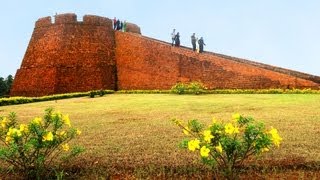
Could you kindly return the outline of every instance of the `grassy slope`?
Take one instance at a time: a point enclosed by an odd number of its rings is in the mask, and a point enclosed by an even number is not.
[[[205,123],[210,123],[212,118],[228,120],[235,111],[245,115],[249,115],[264,122],[268,126],[273,126],[278,129],[284,140],[280,148],[265,155],[261,159],[276,161],[299,159],[305,162],[320,161],[320,128],[320,95],[289,95],[285,94],[275,95],[246,95],[242,94],[228,95],[204,95],[198,96],[188,95],[182,96],[167,94],[163,95],[155,94],[113,94],[97,98],[79,98],[12,106],[0,107],[0,115],[6,114],[12,111],[17,112],[20,121],[27,121],[36,116],[42,116],[45,108],[50,107],[70,115],[73,125],[80,128],[83,132],[80,139],[75,142],[85,146],[87,150],[85,154],[78,159],[79,166],[94,167],[108,166],[109,171],[118,171],[122,169],[133,169],[138,172],[140,167],[148,167],[148,172],[156,171],[157,167],[167,167],[180,169],[182,173],[192,171],[192,169],[201,167],[196,155],[190,153],[185,150],[177,148],[177,144],[183,137],[178,127],[172,124],[170,119],[174,117],[185,120],[196,118]]]

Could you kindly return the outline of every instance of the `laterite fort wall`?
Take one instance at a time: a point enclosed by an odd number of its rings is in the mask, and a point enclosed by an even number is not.
[[[115,38],[117,43],[116,54],[118,82],[119,89],[168,89],[178,82],[201,81],[210,89],[221,88],[257,89],[280,88],[318,88],[319,84],[312,81],[299,78],[252,65],[231,60],[208,53],[199,54],[185,48],[181,48],[173,47],[167,43],[158,41],[138,35],[126,33],[116,32]]]
[[[49,17],[41,18],[35,23],[35,27],[20,68],[17,71],[11,91],[11,96],[39,96],[62,93],[86,91],[104,89],[120,90],[139,89],[169,89],[178,82],[202,81],[209,89],[231,89],[235,88],[242,89],[299,88],[305,88],[320,89],[320,77],[246,60],[208,52],[199,54],[185,47],[172,47],[169,43],[142,36],[139,26],[131,23],[127,25],[127,32],[113,31],[112,26],[112,20],[103,17],[88,15],[84,16],[82,21],[78,21],[76,14],[59,14],[53,18]]]
[[[116,86],[115,82],[116,70],[114,52],[115,47],[114,34],[112,27],[112,20],[102,17],[87,15],[83,17],[83,21],[78,22],[75,14],[64,14],[56,16],[53,23],[50,17],[41,18],[37,21],[28,47],[20,68],[16,74],[12,90],[10,95],[29,96],[37,96],[60,93],[87,91],[94,89],[114,89]]]

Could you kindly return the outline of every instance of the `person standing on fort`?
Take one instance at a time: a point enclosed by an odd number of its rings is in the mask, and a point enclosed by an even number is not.
[[[180,45],[180,36],[178,31],[177,34],[176,33],[174,40],[176,48],[177,47],[181,46]]]
[[[123,32],[126,32],[127,23],[124,19],[123,28]]]
[[[116,17],[114,17],[113,22],[113,27],[115,31],[117,27],[117,21]]]
[[[171,45],[173,46],[175,42],[175,36],[176,38],[175,29],[173,29],[173,32],[171,34],[172,40],[172,44]]]
[[[116,30],[119,30],[120,28],[120,22],[119,18],[116,22]]]
[[[202,37],[198,40],[199,48],[199,53],[202,53],[203,51],[203,45],[207,45],[204,43],[203,37]]]
[[[195,36],[195,33],[193,33],[191,37],[191,40],[193,51],[196,51],[196,42],[197,40]]]
[[[122,31],[123,27],[123,21],[120,22],[120,26],[119,30]]]

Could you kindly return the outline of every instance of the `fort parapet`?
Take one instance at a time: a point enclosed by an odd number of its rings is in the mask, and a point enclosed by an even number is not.
[[[113,31],[112,19],[91,15],[85,15],[82,21],[78,21],[75,14],[70,13],[56,15],[53,19],[49,16],[36,21],[34,30],[20,67],[17,71],[11,91],[11,96],[40,96],[61,93],[78,92],[102,89],[168,89],[178,82],[201,81],[211,89],[224,88],[235,88],[242,89],[251,88],[255,89],[282,88],[306,88],[319,89],[320,77],[237,58],[208,52],[201,54],[196,53],[189,49],[184,47],[179,48],[173,47],[168,43],[147,37],[141,35],[140,27],[132,23],[127,23],[127,32]]]

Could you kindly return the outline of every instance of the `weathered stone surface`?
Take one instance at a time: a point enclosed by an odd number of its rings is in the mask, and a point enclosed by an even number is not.
[[[191,49],[173,47],[169,44],[142,36],[116,32],[116,40],[117,44],[116,53],[118,85],[119,89],[168,89],[178,82],[201,81],[210,89],[258,89],[281,88],[308,88],[319,89],[319,83],[264,68],[243,62],[239,62],[226,57],[223,57],[209,53],[199,54],[190,50]],[[273,66],[263,65],[269,67]]]
[[[137,34],[141,34],[141,32],[140,27],[135,24],[131,23],[128,22],[127,24],[126,31],[129,32],[136,33]]]
[[[72,13],[68,13],[64,14],[61,14],[55,15],[55,24],[60,24],[73,23],[77,23],[77,18],[76,14]]]
[[[35,24],[35,28],[43,27],[44,26],[48,26],[52,24],[51,19],[51,17],[49,16],[47,17],[41,18],[37,20]]]
[[[213,53],[198,54],[185,47],[173,47],[168,43],[142,36],[140,29],[136,24],[128,23],[127,29],[129,33],[112,30],[112,20],[104,17],[89,15],[83,16],[83,22],[78,22],[75,14],[61,14],[56,16],[53,24],[50,17],[40,18],[37,22],[19,71],[17,71],[11,91],[11,96],[40,96],[52,94],[85,91],[101,89],[169,89],[178,82],[201,81],[210,89],[224,88],[253,89],[284,88],[308,88],[319,89],[320,83],[320,77],[255,62]]]
[[[85,23],[74,21],[76,17],[74,14],[56,15],[56,20],[54,24],[38,27],[35,28],[20,69],[16,75],[11,93],[11,95],[38,96],[51,94],[94,90],[95,89],[113,89],[116,87],[115,80],[116,70],[114,52],[115,45],[114,36],[114,32],[112,28],[112,21],[106,18],[93,16],[84,16]],[[46,18],[45,21],[47,22],[49,18]]]

